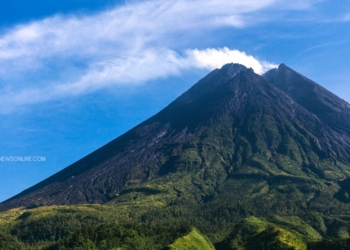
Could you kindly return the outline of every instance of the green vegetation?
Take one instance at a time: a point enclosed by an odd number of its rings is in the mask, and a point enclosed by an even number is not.
[[[116,249],[133,249],[137,250],[150,249],[161,249],[179,237],[181,237],[190,231],[190,227],[185,224],[175,224],[171,225],[159,224],[155,224],[147,226],[143,224],[126,224],[122,225],[110,224],[104,224],[97,227],[86,227],[76,231],[68,237],[61,241],[47,248],[52,250],[57,249],[99,249],[103,250]]]
[[[274,217],[266,219],[262,219],[254,217],[249,217],[236,224],[230,235],[223,241],[217,244],[217,249],[296,249],[307,249],[307,242],[314,242],[322,239],[322,237],[312,228],[298,217]]]
[[[24,244],[18,241],[17,237],[13,236],[8,234],[0,233],[0,249],[5,250],[19,250],[24,249]]]
[[[153,213],[145,208],[138,211],[137,205],[108,205],[63,206],[42,207],[33,209],[15,209],[1,214],[1,220],[0,249],[45,249],[49,250],[62,249],[168,249],[287,249],[346,249],[350,243],[349,239],[322,238],[317,231],[298,216],[274,216],[263,218],[251,216],[234,223],[227,220],[226,224],[221,222],[222,228],[213,224],[211,228],[205,221],[206,215],[199,213],[196,217],[204,217],[196,221],[193,211],[170,205],[161,207],[154,207]],[[332,218],[324,218],[324,225],[328,226],[327,230],[334,230],[339,233],[346,231],[345,227],[348,217]],[[192,227],[194,224],[202,229],[202,233]],[[131,192],[127,192],[130,196],[136,189]],[[148,203],[148,209],[153,205]],[[137,203],[140,209],[143,206]],[[159,192],[154,192],[157,197]],[[157,198],[153,204],[157,204]]]
[[[282,228],[274,226],[269,226],[263,231],[251,237],[244,243],[236,248],[237,249],[245,250],[262,249],[270,249],[274,250],[274,249],[303,250],[307,248],[306,243],[302,240],[301,236],[290,232]]]
[[[213,250],[215,249],[213,245],[210,241],[210,240],[203,236],[195,229],[193,229],[190,233],[178,239],[172,244],[168,246],[168,250],[185,250],[189,249],[194,250]]]
[[[350,239],[336,239],[326,238],[322,240],[317,242],[311,243],[308,245],[308,249],[311,250],[327,250],[331,249],[338,250],[343,250],[350,249]]]

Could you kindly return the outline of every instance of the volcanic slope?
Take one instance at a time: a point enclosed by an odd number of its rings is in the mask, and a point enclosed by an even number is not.
[[[123,135],[56,174],[2,203],[0,207],[2,211],[17,207],[28,207],[40,205],[59,205],[92,203],[123,202],[123,198],[133,193],[152,196],[170,194],[162,204],[181,203],[182,198],[193,203],[194,212],[201,206],[217,204],[224,209],[240,204],[246,214],[265,216],[277,214],[292,214],[316,211],[322,214],[341,213],[348,211],[350,184],[350,135],[349,104],[318,85],[282,64],[278,69],[273,69],[262,76],[255,74],[252,70],[238,64],[229,64],[213,71],[160,112]]]

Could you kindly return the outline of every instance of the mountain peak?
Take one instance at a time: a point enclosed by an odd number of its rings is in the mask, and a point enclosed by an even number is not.
[[[263,77],[270,83],[281,90],[290,97],[297,103],[307,110],[315,115],[325,124],[331,127],[339,133],[350,135],[350,105],[346,102],[323,87],[282,63],[277,69],[273,69],[265,73]]]
[[[230,63],[223,65],[221,68],[221,70],[225,70],[236,71],[246,70],[249,69],[245,66],[241,64],[235,63]]]
[[[283,63],[281,63],[278,67],[278,69],[289,68]]]
[[[235,63],[228,63],[230,64],[225,64],[220,70],[219,69],[220,73],[226,74],[229,78],[232,78],[238,74],[236,73],[240,73],[238,72],[245,71],[243,72],[249,71],[253,72],[255,71],[251,68],[248,68],[245,66],[241,64]]]
[[[237,75],[244,72],[255,74],[251,68],[248,68],[243,65],[235,63],[224,64],[220,69],[215,69],[202,79],[194,85],[186,92],[182,95],[176,100],[170,106],[186,105],[193,102],[196,99],[201,99],[201,100],[205,99],[209,96],[212,96],[213,93],[217,91],[218,88],[223,88],[227,90],[230,84]]]

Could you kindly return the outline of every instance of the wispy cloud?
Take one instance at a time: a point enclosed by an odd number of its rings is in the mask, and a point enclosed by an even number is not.
[[[220,27],[242,28],[260,22],[257,13],[273,6],[277,9],[308,9],[313,2],[312,0],[306,1],[295,0],[293,6],[287,5],[285,0],[253,0],[237,1],[215,0],[178,0],[162,1],[155,0],[151,1],[136,1],[92,15],[58,15],[7,29],[0,32],[0,100],[0,110],[7,110],[12,106],[43,102],[63,97],[82,94],[117,84],[137,84],[153,79],[181,73],[181,71],[192,68],[203,68],[210,69],[218,67],[227,62],[238,62],[253,68],[257,72],[261,73],[275,65],[262,61],[237,50],[231,50],[227,48],[196,50],[195,42],[199,33],[205,33]],[[180,41],[184,36],[187,41]]]
[[[130,57],[126,59],[117,58],[102,62],[98,65],[95,65],[94,70],[90,70],[77,81],[64,84],[60,83],[52,84],[41,88],[35,87],[29,87],[25,88],[21,91],[12,92],[8,91],[3,94],[0,99],[0,107],[7,107],[1,111],[8,111],[12,106],[16,106],[42,102],[58,99],[67,96],[73,96],[92,92],[102,88],[117,84],[138,84],[145,81],[178,74],[184,70],[195,69],[206,69],[210,70],[218,68],[227,63],[240,63],[252,68],[260,74],[267,70],[277,66],[268,62],[260,61],[253,57],[243,52],[236,50],[231,50],[225,47],[220,49],[192,50],[187,50],[182,56],[174,51],[168,50],[157,51],[153,50],[144,51],[133,58]]]

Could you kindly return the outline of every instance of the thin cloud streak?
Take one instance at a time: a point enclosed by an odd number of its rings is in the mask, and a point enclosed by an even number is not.
[[[347,40],[343,40],[341,41],[340,41],[329,43],[322,44],[310,47],[305,50],[297,55],[295,58],[297,58],[311,51],[322,48],[327,47],[334,46],[350,42]]]
[[[189,49],[180,51],[184,53],[181,57],[175,49],[179,35],[186,35],[189,41],[195,41],[197,37],[191,34],[193,30],[204,33],[222,27],[242,28],[260,22],[257,13],[273,8],[279,11],[290,9],[297,10],[310,8],[314,1],[304,1],[296,0],[292,6],[286,5],[286,1],[266,0],[229,1],[223,0],[190,1],[180,0],[161,1],[160,0],[128,3],[93,15],[58,15],[41,20],[13,27],[0,33],[0,88],[1,92],[0,111],[15,108],[14,106],[43,102],[65,97],[83,94],[114,85],[140,84],[149,80],[179,74],[184,70],[192,68],[201,68],[210,69],[218,67],[227,62],[238,62],[253,68],[257,72],[261,73],[275,65],[265,62],[260,62],[255,58],[237,50],[221,49],[193,50]]]

